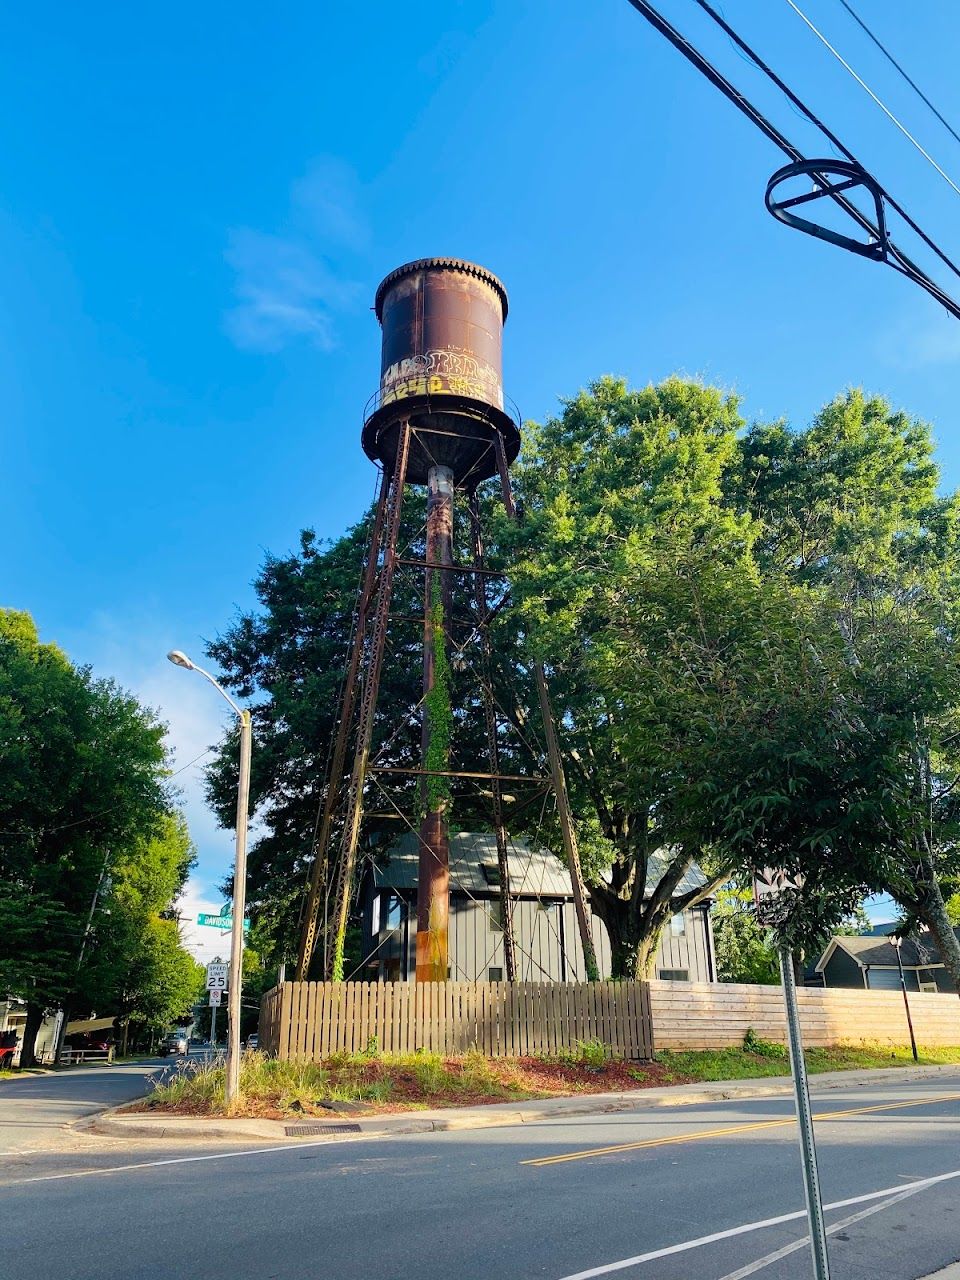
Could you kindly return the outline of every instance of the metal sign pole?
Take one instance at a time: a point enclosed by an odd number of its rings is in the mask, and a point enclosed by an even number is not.
[[[801,1157],[815,1280],[829,1280],[829,1263],[817,1164],[811,1109],[800,1027],[792,953],[790,947],[784,944],[780,949],[780,964],[787,1023],[790,1056],[800,1137]]]
[[[215,1004],[211,1006],[211,1043],[214,1053],[216,1049],[216,1024],[217,1010],[218,1006]]]

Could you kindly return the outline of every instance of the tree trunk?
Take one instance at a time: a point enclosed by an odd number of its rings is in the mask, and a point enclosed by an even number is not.
[[[943,897],[930,855],[925,852],[920,859],[927,879],[917,915],[927,926],[937,945],[941,960],[954,984],[956,992],[960,996],[960,944],[948,917]]]
[[[666,923],[666,919],[643,932],[643,912],[637,909],[630,901],[616,896],[608,892],[601,894],[594,889],[591,893],[591,906],[606,928],[611,946],[611,977],[616,980],[635,980],[648,979],[655,976],[655,964],[661,936]]]
[[[20,1068],[36,1066],[35,1049],[36,1039],[44,1018],[44,1006],[27,1002],[27,1013],[20,1055]]]

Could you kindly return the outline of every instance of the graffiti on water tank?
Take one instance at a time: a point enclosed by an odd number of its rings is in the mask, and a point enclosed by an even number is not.
[[[499,374],[492,366],[472,356],[450,350],[433,350],[426,353],[406,358],[391,365],[384,372],[381,379],[381,406],[406,397],[432,394],[453,394],[482,400],[502,407],[502,389]]]

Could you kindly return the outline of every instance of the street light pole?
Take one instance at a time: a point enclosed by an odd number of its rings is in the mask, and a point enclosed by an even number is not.
[[[239,1094],[240,1046],[240,1025],[242,982],[243,923],[245,911],[246,856],[252,735],[250,712],[245,709],[240,712],[240,766],[237,807],[235,861],[233,893],[233,916],[228,994],[228,1040],[226,1066],[226,1102],[228,1109]]]
[[[896,951],[900,984],[905,1008],[910,1038],[913,1060],[918,1062],[918,1052],[905,981],[905,976],[901,956],[902,938],[898,935],[891,935],[890,941]]]
[[[228,1110],[239,1096],[240,1049],[240,1021],[242,986],[243,924],[245,909],[246,869],[251,755],[252,751],[252,724],[249,710],[239,707],[211,674],[198,666],[183,653],[176,650],[167,654],[170,661],[184,669],[196,671],[210,682],[228,703],[238,718],[240,730],[240,760],[237,805],[230,964],[227,998],[228,1021],[225,1100]]]

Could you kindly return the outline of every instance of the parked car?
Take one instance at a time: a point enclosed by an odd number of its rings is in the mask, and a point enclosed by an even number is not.
[[[255,1050],[258,1048],[259,1038],[257,1033],[253,1033],[247,1037],[246,1044],[246,1048],[249,1050]]]
[[[161,1043],[159,1049],[161,1056],[184,1056],[188,1054],[189,1045],[187,1037],[177,1033],[165,1037]]]
[[[73,1033],[65,1037],[64,1044],[68,1048],[90,1052],[104,1053],[110,1050],[114,1045],[112,1036],[108,1033],[101,1031],[82,1033]]]

